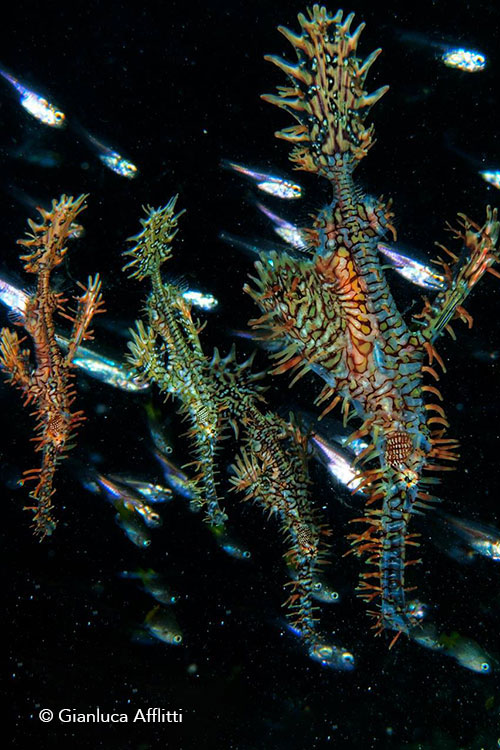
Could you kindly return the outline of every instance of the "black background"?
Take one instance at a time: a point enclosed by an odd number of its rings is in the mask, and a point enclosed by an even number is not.
[[[31,536],[25,491],[15,486],[21,472],[36,465],[30,442],[32,423],[16,392],[2,384],[0,400],[3,415],[0,453],[7,634],[4,641],[10,659],[5,695],[15,730],[14,745],[144,748],[439,748],[495,748],[500,734],[498,670],[484,677],[403,639],[389,652],[387,638],[373,639],[363,605],[354,595],[358,563],[341,555],[348,548],[343,535],[353,511],[342,506],[320,470],[313,469],[315,497],[335,530],[329,575],[341,594],[341,604],[323,611],[323,627],[358,656],[358,668],[347,675],[327,670],[307,658],[283,627],[284,571],[282,540],[276,523],[231,495],[225,500],[234,529],[253,552],[250,563],[229,559],[216,546],[207,528],[178,501],[164,510],[164,525],[145,554],[134,548],[114,522],[112,506],[83,490],[70,461],[60,467],[56,494],[60,523],[54,538],[41,545]],[[241,291],[252,262],[218,239],[222,229],[247,237],[272,239],[269,226],[252,205],[250,184],[219,168],[223,157],[266,170],[288,171],[286,146],[272,137],[276,129],[291,124],[287,116],[258,98],[284,81],[262,55],[289,51],[276,26],[296,27],[297,2],[90,2],[18,3],[10,8],[0,30],[2,65],[37,90],[46,91],[68,115],[65,132],[49,130],[22,111],[7,84],[0,81],[0,179],[2,274],[27,289],[32,280],[22,276],[15,240],[23,235],[31,208],[19,198],[20,193],[46,203],[61,194],[90,193],[85,237],[69,249],[70,259],[59,274],[61,288],[71,293],[74,281],[101,272],[108,313],[95,327],[98,346],[119,355],[126,349],[126,330],[137,315],[145,290],[121,273],[124,239],[138,231],[142,204],[162,205],[176,192],[186,212],[171,271],[219,297],[219,311],[210,315],[203,341],[207,352],[217,343],[224,352],[230,344],[229,328],[243,328],[256,310]],[[498,193],[477,175],[478,168],[500,168],[498,125],[500,69],[498,42],[500,11],[495,3],[425,2],[403,9],[401,3],[353,2],[350,7],[366,24],[360,54],[384,47],[370,77],[372,89],[389,82],[391,90],[373,110],[378,142],[359,170],[358,179],[368,193],[393,197],[399,238],[432,257],[434,240],[445,241],[444,223],[461,210],[482,223],[486,204],[498,202]],[[441,384],[452,435],[460,437],[462,460],[440,490],[450,512],[498,525],[500,391],[494,351],[500,350],[499,282],[488,276],[467,305],[476,322],[472,331],[457,323],[458,343],[445,339],[439,347],[449,369]],[[494,657],[500,657],[498,573],[494,562],[482,561],[463,567],[425,542],[422,566],[412,574],[422,598],[434,605],[433,616],[447,632],[455,630],[478,641]],[[85,464],[161,480],[151,453],[144,413],[145,396],[130,396],[80,376],[80,402],[88,417],[72,456]],[[176,612],[185,637],[181,648],[135,643],[134,637],[153,601],[118,573],[141,566],[161,570],[181,596]],[[42,725],[37,717],[40,708],[92,711],[98,705],[103,711],[132,712],[150,706],[183,710],[183,725]],[[76,123],[130,157],[140,167],[140,177],[130,182],[106,170],[84,142]],[[474,76],[445,68],[438,59],[440,42],[480,47],[489,57],[488,69]],[[274,381],[269,397],[274,404],[310,406],[319,386],[312,378],[288,392],[286,376]],[[306,196],[294,215],[302,221],[328,197],[325,186],[305,177]],[[419,293],[395,278],[394,289],[402,310],[411,308]],[[45,150],[57,154],[58,167],[33,163]],[[165,405],[175,435],[182,432],[172,404]],[[233,453],[222,454],[223,476]],[[272,206],[293,216],[293,206]]]

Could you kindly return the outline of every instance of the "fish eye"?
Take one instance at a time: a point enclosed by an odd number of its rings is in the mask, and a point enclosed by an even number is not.
[[[482,662],[480,666],[480,671],[483,672],[489,672],[490,670],[490,664],[487,662]]]
[[[243,552],[242,557],[245,559],[249,559],[251,556],[251,552],[247,550]]]
[[[313,586],[314,591],[321,591],[323,587],[322,583],[320,582],[315,582]]]
[[[180,635],[175,635],[173,639],[174,643],[176,644],[180,644],[182,641],[182,636]]]
[[[331,646],[327,645],[323,645],[319,647],[318,648],[316,652],[319,658],[325,660],[330,660],[333,654],[333,650]]]
[[[344,665],[345,666],[350,668],[355,666],[355,661],[354,656],[352,653],[348,652],[343,652],[342,655],[342,661]]]
[[[339,598],[339,593],[335,591],[334,590],[331,594],[332,601],[333,600],[338,600]]]

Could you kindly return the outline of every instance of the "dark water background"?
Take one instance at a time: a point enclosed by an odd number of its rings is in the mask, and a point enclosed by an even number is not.
[[[225,748],[236,750],[334,748],[493,749],[500,737],[499,669],[484,677],[403,639],[389,652],[385,638],[374,640],[362,603],[353,596],[358,563],[341,557],[347,546],[342,534],[352,512],[342,508],[320,472],[315,471],[315,498],[324,505],[335,533],[329,574],[342,595],[342,604],[323,612],[323,626],[357,655],[358,668],[348,675],[325,670],[305,657],[291,636],[283,634],[281,607],[285,577],[279,529],[256,509],[231,497],[226,502],[234,528],[253,551],[251,563],[230,559],[218,550],[208,530],[178,501],[165,509],[163,528],[154,533],[152,548],[142,553],[124,537],[107,502],[84,491],[67,463],[56,479],[60,524],[52,541],[39,545],[30,534],[25,492],[14,487],[20,472],[33,466],[30,420],[16,392],[0,386],[3,421],[1,459],[6,634],[3,641],[10,660],[4,694],[15,733],[14,747]],[[14,3],[0,28],[1,63],[22,80],[50,93],[69,117],[137,162],[142,174],[132,182],[112,174],[100,164],[73,126],[60,133],[39,125],[19,108],[7,85],[0,82],[0,179],[2,274],[25,286],[14,240],[23,235],[30,209],[18,199],[19,191],[44,203],[61,194],[90,193],[85,238],[71,247],[69,263],[59,273],[64,290],[98,270],[102,276],[108,314],[95,329],[99,345],[119,354],[125,350],[124,332],[137,315],[145,290],[119,272],[124,239],[138,231],[142,204],[162,205],[177,191],[186,213],[171,270],[220,298],[219,312],[210,315],[203,341],[207,352],[217,343],[224,351],[230,346],[228,327],[243,327],[256,310],[240,290],[252,264],[217,238],[221,230],[272,240],[269,226],[252,206],[248,184],[219,168],[223,157],[268,170],[287,170],[287,147],[273,138],[275,129],[291,124],[287,116],[258,98],[285,80],[262,56],[289,50],[275,28],[280,23],[296,29],[297,2],[85,2]],[[476,175],[482,158],[484,167],[499,168],[500,9],[496,3],[423,2],[404,9],[401,2],[354,2],[346,8],[368,23],[361,42],[361,54],[384,47],[369,79],[372,89],[389,82],[391,90],[373,110],[378,142],[359,170],[358,179],[368,193],[393,197],[399,238],[432,256],[434,240],[445,241],[444,223],[461,210],[482,223],[486,203],[499,203],[500,195]],[[462,460],[440,490],[450,511],[499,526],[499,363],[478,353],[500,351],[499,282],[488,276],[467,305],[476,322],[472,331],[457,323],[458,343],[446,339],[439,345],[449,369],[441,384],[452,435],[461,438]],[[413,576],[422,598],[435,604],[434,615],[443,627],[473,638],[500,660],[498,570],[486,561],[463,567],[426,543],[423,563]],[[108,471],[124,471],[162,479],[151,456],[144,413],[145,397],[119,393],[82,376],[79,380],[80,402],[88,417],[72,456]],[[182,596],[176,611],[185,636],[182,648],[137,644],[131,639],[153,602],[118,572],[142,566],[160,570]],[[121,725],[41,724],[37,718],[40,708],[90,710],[132,712],[150,706],[183,711],[183,724]],[[489,56],[489,68],[475,76],[444,68],[431,41],[477,46]],[[271,402],[310,405],[319,386],[311,379],[289,393],[285,377],[274,382]],[[307,195],[296,216],[302,220],[327,197],[324,186],[304,177]],[[402,308],[409,308],[419,293],[396,280],[393,287]],[[29,163],[45,150],[57,153],[58,167]],[[428,45],[402,38],[402,32],[419,32]],[[182,430],[173,416],[174,433]]]

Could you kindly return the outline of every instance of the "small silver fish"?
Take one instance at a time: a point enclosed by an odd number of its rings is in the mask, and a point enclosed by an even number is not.
[[[143,549],[149,547],[151,544],[151,539],[143,524],[138,520],[134,513],[132,513],[124,508],[116,514],[115,519],[116,522],[123,530],[132,543],[139,548]]]
[[[319,662],[323,666],[346,671],[350,671],[354,669],[356,665],[355,657],[352,653],[345,649],[323,641],[318,641],[308,646],[308,656],[312,659]],[[302,631],[297,627],[285,621],[284,628],[298,638],[302,637]]]
[[[463,667],[477,673],[487,674],[493,670],[493,661],[486,651],[471,639],[462,637],[456,632],[450,635],[438,634],[436,626],[429,621],[415,627],[410,633],[411,639],[425,647],[453,658]]]
[[[500,530],[491,525],[483,524],[465,519],[439,511],[438,518],[465,542],[469,548],[477,554],[495,561],[500,561]]]
[[[468,638],[459,637],[454,643],[447,648],[447,653],[455,658],[458,663],[465,668],[480,674],[489,674],[493,669],[493,661],[487,652],[473,640]]]
[[[157,601],[161,604],[168,606],[176,603],[178,598],[170,589],[162,576],[152,569],[140,569],[135,572],[124,571],[120,574],[122,578],[132,579],[140,581],[145,592],[151,595]]]
[[[313,448],[313,453],[327,469],[331,476],[354,493],[362,481],[362,473],[358,468],[354,467],[352,459],[339,447],[328,441],[317,433],[311,433],[308,439],[309,445]]]
[[[135,511],[143,520],[146,525],[151,528],[158,528],[163,524],[163,520],[159,513],[148,505],[134,498],[128,498],[123,500],[124,505],[130,510]]]
[[[193,500],[197,498],[198,494],[191,479],[180,469],[172,462],[167,459],[161,452],[154,450],[153,454],[160,463],[164,474],[165,480],[174,493],[178,494],[187,499]]]
[[[327,581],[315,575],[313,580],[312,591],[313,598],[321,602],[329,604],[340,602],[340,594],[334,589],[331,586]]]
[[[495,170],[480,170],[479,174],[486,182],[490,184],[497,189],[500,189],[500,170],[499,169]]]
[[[147,613],[144,624],[148,631],[156,638],[161,641],[170,645],[180,645],[183,640],[183,636],[179,626],[176,620],[171,613],[163,609],[158,605]]]
[[[330,584],[324,577],[317,573],[314,573],[313,578],[311,591],[313,598],[326,604],[338,603],[340,600],[340,595]],[[289,564],[288,571],[290,576],[293,580],[297,580],[298,573],[296,568]]]
[[[128,179],[132,179],[138,176],[139,170],[137,166],[129,160],[120,154],[114,149],[108,146],[87,131],[82,128],[78,128],[97,153],[99,159],[105,166],[118,175]]]
[[[379,252],[389,259],[395,271],[412,283],[424,288],[436,290],[446,290],[446,284],[444,276],[436,271],[430,266],[422,263],[398,251],[398,244],[390,247],[384,243],[378,243],[377,247]]]
[[[251,180],[256,184],[257,188],[275,197],[288,200],[302,197],[302,189],[300,185],[282,177],[268,173],[259,172],[247,167],[228,160],[222,160],[222,166],[243,175]]]
[[[162,418],[160,413],[150,401],[145,407],[150,435],[153,441],[155,447],[161,455],[165,456],[170,455],[173,453],[172,441],[169,439],[167,427]]]
[[[429,35],[418,32],[406,31],[395,31],[401,41],[411,44],[412,46],[425,47],[440,51],[440,54],[436,57],[442,61],[446,66],[471,73],[482,71],[486,66],[487,60],[485,54],[473,49],[447,43],[442,40],[434,39]]]
[[[318,642],[310,647],[308,653],[310,658],[320,663],[321,665],[345,671],[352,671],[355,667],[355,659],[352,653],[342,648],[323,642]]]
[[[446,50],[441,57],[443,63],[448,67],[458,69],[465,72],[472,73],[479,72],[485,69],[486,65],[486,56],[482,53],[476,50],[458,47]]]
[[[147,502],[155,504],[169,502],[172,498],[172,490],[164,486],[133,478],[127,475],[119,474],[109,474],[108,477],[112,481],[130,488],[134,492],[139,493]]]
[[[197,308],[206,311],[212,311],[219,305],[218,300],[212,295],[208,293],[203,293],[196,290],[188,290],[182,293],[183,298]]]
[[[287,221],[273,212],[261,203],[257,202],[256,205],[259,210],[270,219],[274,226],[274,230],[279,237],[296,250],[303,251],[307,250],[308,246],[304,234],[299,227]]]
[[[211,530],[218,545],[224,552],[235,559],[246,560],[251,558],[251,553],[244,544],[238,541],[233,536],[229,535],[223,526],[213,526]]]
[[[27,304],[30,296],[25,292],[8,283],[8,282],[0,278],[0,302],[8,308],[14,315],[18,315],[22,321],[24,318]]]
[[[136,392],[148,390],[151,386],[147,382],[134,375],[124,362],[122,363],[99,354],[87,347],[77,347],[76,355],[73,360],[73,364],[91,377],[115,388],[128,392]],[[63,348],[67,348],[69,341],[64,336],[56,335],[56,339]]]
[[[64,113],[51,103],[47,99],[26,87],[16,78],[0,68],[0,74],[19,94],[19,102],[23,108],[40,122],[50,127],[61,128],[65,125],[66,117]]]
[[[148,527],[156,528],[162,525],[162,519],[158,512],[145,503],[142,498],[133,492],[130,487],[112,480],[112,479],[96,472],[95,476],[95,480],[98,485],[103,491],[108,500],[113,504],[120,514],[125,509],[131,518],[135,513],[141,518]]]

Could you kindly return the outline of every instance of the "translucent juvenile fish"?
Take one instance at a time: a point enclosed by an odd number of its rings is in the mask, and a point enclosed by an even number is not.
[[[123,530],[131,542],[136,546],[143,549],[149,547],[151,543],[151,539],[146,528],[137,518],[135,514],[123,505],[118,504],[114,506],[119,508],[118,512],[115,517],[115,521]]]
[[[251,558],[251,553],[242,542],[240,542],[227,532],[227,530],[222,526],[215,527],[212,527],[211,530],[219,547],[229,555],[235,559],[246,560]]]
[[[345,649],[323,641],[318,640],[307,649],[308,656],[313,660],[318,662],[323,666],[342,671],[352,671],[356,666],[356,660],[352,653]],[[302,637],[300,629],[287,622],[284,625],[285,629],[298,638]]]
[[[480,349],[472,352],[472,356],[476,359],[483,362],[489,362],[489,363],[498,361],[500,358],[500,350],[492,350]]]
[[[335,590],[327,580],[318,573],[315,573],[313,578],[312,595],[315,600],[328,604],[339,603],[340,599],[339,592]],[[297,578],[297,570],[291,566],[288,566],[288,570],[291,578],[295,581]]]
[[[448,636],[444,634],[438,634],[436,626],[429,621],[416,626],[410,633],[412,640],[429,649],[440,652],[454,659],[463,667],[477,673],[487,674],[493,670],[493,661],[489,654],[472,639],[462,637],[456,632]]]
[[[95,480],[97,484],[103,491],[108,500],[115,506],[120,514],[123,508],[131,514],[135,513],[141,518],[148,527],[159,527],[162,523],[162,519],[158,512],[145,503],[141,497],[133,491],[130,487],[112,480],[112,479],[96,472],[95,476]]]
[[[182,633],[176,620],[171,613],[163,609],[158,605],[148,612],[145,619],[144,624],[148,631],[156,638],[161,641],[170,645],[181,645],[183,638]]]
[[[159,603],[167,606],[175,604],[178,598],[172,591],[162,576],[152,569],[140,569],[135,572],[124,571],[120,574],[122,578],[140,581],[145,592],[152,596]]]
[[[243,175],[251,180],[256,184],[257,188],[275,197],[288,200],[302,197],[302,188],[298,184],[279,176],[268,173],[259,172],[247,167],[228,160],[222,160],[222,166]]]
[[[313,583],[312,592],[313,597],[318,601],[329,604],[338,603],[340,600],[339,592],[332,587],[328,581],[316,574],[315,574]]]
[[[309,437],[309,444],[312,448],[314,454],[327,469],[330,475],[353,492],[356,492],[362,480],[362,472],[353,466],[352,459],[339,447],[328,441],[317,433],[312,433]]]
[[[155,504],[169,502],[172,498],[172,490],[164,486],[136,479],[127,475],[119,474],[109,474],[108,477],[111,481],[130,488],[132,492],[139,493],[147,502]]]
[[[446,653],[454,657],[461,666],[477,673],[486,674],[490,673],[493,669],[493,662],[489,654],[477,643],[471,639],[459,636],[450,640],[450,644],[446,646]],[[442,635],[442,639],[446,638]]]
[[[87,347],[78,347],[77,352],[74,358],[74,364],[87,374],[92,377],[113,387],[128,392],[136,392],[148,390],[150,386],[131,372],[125,364],[99,354]],[[64,348],[67,344],[67,338],[57,335],[56,338],[58,342]]]
[[[490,184],[497,189],[500,189],[500,170],[480,170],[479,174],[486,182]]]
[[[448,514],[439,511],[438,517],[445,526],[454,533],[458,535],[473,552],[477,554],[488,558],[495,561],[500,561],[500,530],[491,525],[479,523]]]
[[[383,243],[377,243],[378,251],[390,260],[393,267],[399,274],[414,284],[427,289],[438,290],[446,290],[446,284],[444,276],[431,267],[403,254]],[[397,245],[392,247],[398,247]]]
[[[113,149],[105,144],[83,129],[79,129],[97,153],[98,157],[103,164],[112,171],[117,174],[128,179],[132,179],[138,176],[139,170],[136,165]]]
[[[355,659],[353,654],[346,650],[324,642],[317,642],[310,648],[308,653],[310,658],[320,663],[321,665],[345,671],[350,671],[355,668]]]
[[[402,31],[396,32],[401,41],[411,44],[412,46],[425,47],[439,51],[439,58],[442,63],[448,67],[471,73],[479,72],[485,69],[487,62],[486,56],[480,51],[462,46],[450,44],[441,40],[433,39],[429,36],[420,32]]]
[[[165,479],[170,488],[176,493],[187,499],[194,500],[197,496],[193,483],[186,474],[173,463],[167,459],[165,455],[156,450],[153,453],[155,457],[161,464]]]
[[[50,127],[60,128],[64,126],[66,119],[65,114],[41,95],[23,85],[19,80],[0,68],[0,75],[16,90],[19,95],[19,102],[23,108],[40,122]]]
[[[448,49],[443,53],[441,58],[444,64],[448,67],[455,68],[470,73],[482,71],[486,66],[486,58],[484,54],[476,50],[459,47]]]
[[[20,323],[24,318],[26,307],[29,299],[29,295],[1,278],[0,281],[0,302],[5,306],[15,315],[20,317]]]
[[[264,205],[257,202],[256,205],[259,210],[270,219],[274,226],[274,230],[278,236],[282,239],[289,245],[297,250],[302,251],[307,250],[307,244],[303,233],[300,228],[284,219],[273,212]]]
[[[135,499],[128,499],[124,501],[125,505],[136,512],[143,520],[146,525],[151,528],[156,528],[162,525],[163,520],[159,513],[148,505]]]
[[[182,297],[196,308],[206,311],[212,311],[219,305],[218,300],[212,295],[208,293],[203,293],[196,290],[189,290],[182,293]]]
[[[164,456],[172,454],[173,450],[171,443],[166,434],[166,426],[162,421],[160,412],[153,406],[152,401],[145,405],[149,431],[155,447],[160,454]]]

